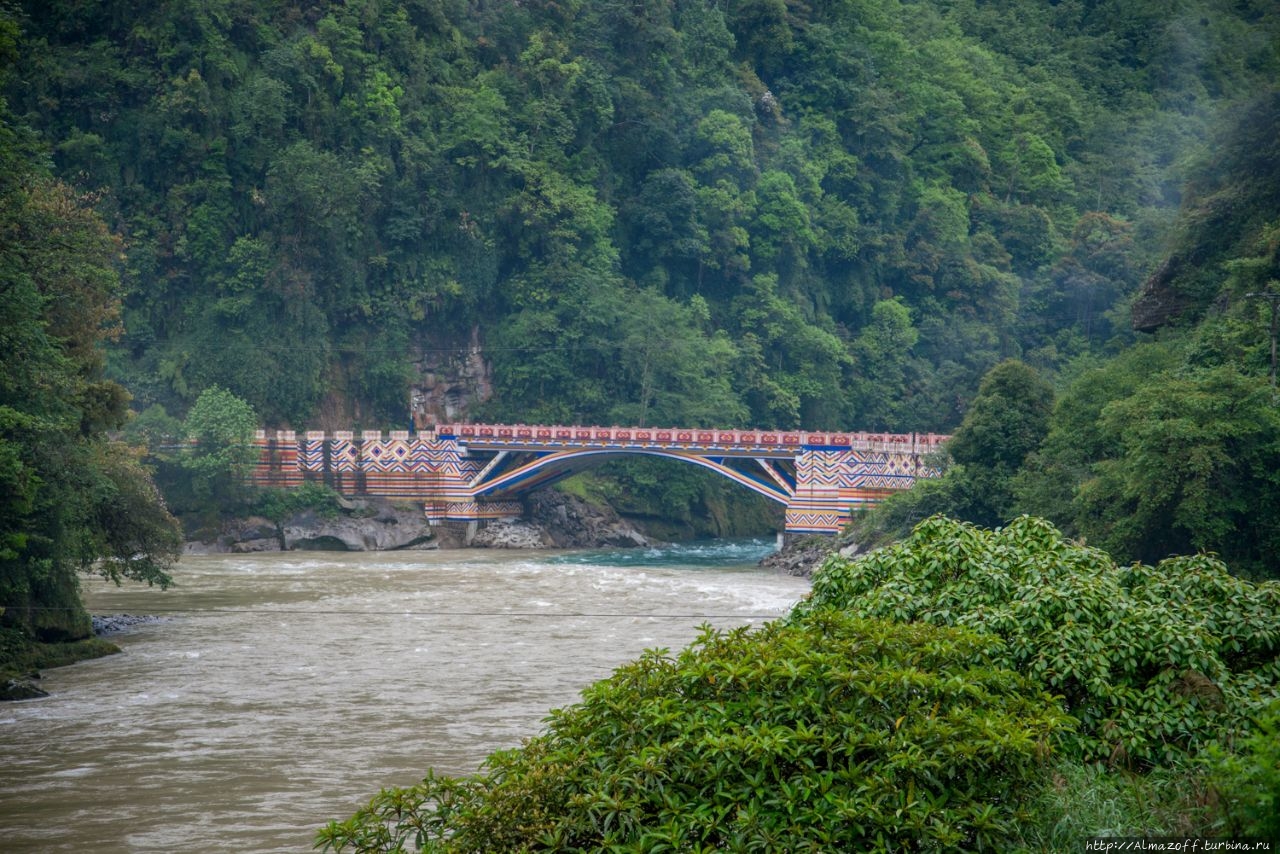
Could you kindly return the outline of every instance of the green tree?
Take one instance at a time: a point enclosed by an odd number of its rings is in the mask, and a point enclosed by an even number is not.
[[[900,300],[878,300],[872,309],[870,322],[862,329],[850,348],[854,359],[853,400],[849,418],[863,429],[905,430],[913,426],[905,422],[904,413],[915,380],[913,350],[921,337],[912,322],[910,309]]]
[[[1054,397],[1052,388],[1035,370],[1017,360],[1007,360],[987,373],[961,424],[946,445],[946,452],[953,463],[938,480],[921,480],[909,491],[894,495],[855,522],[855,537],[867,546],[906,535],[921,519],[941,513],[980,525],[997,526],[1016,515],[1015,477],[1048,433]]]
[[[117,243],[83,197],[29,165],[35,159],[26,130],[11,123],[6,105],[0,100],[0,313],[0,621],[46,640],[75,639],[90,634],[90,624],[79,597],[77,571],[95,571],[115,580],[131,578],[165,586],[181,545],[176,523],[165,509],[148,475],[131,451],[107,440],[107,432],[119,429],[127,416],[128,393],[104,376],[101,344],[116,332],[118,310]],[[0,55],[5,49],[5,29],[0,26]]]
[[[1106,552],[1068,541],[1046,520],[1023,516],[994,531],[939,516],[920,523],[906,540],[858,558],[831,557],[814,576],[812,595],[795,609],[799,618],[835,609],[855,617],[977,629],[1002,638],[997,664],[1026,675],[1060,698],[1081,727],[1066,739],[1066,756],[1141,769],[1197,755],[1220,739],[1226,743],[1251,729],[1250,712],[1280,692],[1280,639],[1274,615],[1280,603],[1280,583],[1255,584],[1232,576],[1220,560],[1202,555],[1169,558],[1156,565],[1118,565]]]
[[[236,503],[244,498],[248,475],[258,459],[258,449],[253,443],[255,431],[259,428],[258,418],[252,407],[230,392],[217,386],[211,386],[202,392],[186,417],[184,424],[186,436],[193,444],[182,460],[182,464],[191,474],[197,495],[214,502]]]
[[[1167,375],[1104,407],[1098,423],[1103,439],[1118,452],[1094,463],[1091,474],[1076,490],[1080,533],[1118,556],[1150,561],[1175,553],[1198,550],[1215,552],[1241,571],[1275,575],[1274,555],[1280,543],[1280,418],[1266,378],[1245,376],[1231,366],[1181,376]]]

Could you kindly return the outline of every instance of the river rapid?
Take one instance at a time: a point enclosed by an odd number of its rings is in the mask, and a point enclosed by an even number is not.
[[[471,774],[494,749],[512,747],[539,731],[549,710],[574,703],[582,689],[651,647],[677,650],[695,638],[702,622],[725,628],[779,617],[809,589],[809,581],[754,567],[772,543],[728,542],[619,552],[533,552],[463,551],[233,555],[184,557],[170,591],[88,582],[85,595],[94,614],[153,614],[163,617],[112,637],[124,654],[46,671],[41,683],[49,698],[0,705],[0,850],[8,852],[299,852],[311,850],[316,829],[329,820],[346,818],[382,787],[413,784],[430,768],[448,774]]]

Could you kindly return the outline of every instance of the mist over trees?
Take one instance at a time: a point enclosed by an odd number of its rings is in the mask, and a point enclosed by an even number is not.
[[[217,1],[204,2],[21,3],[4,13],[20,29],[20,57],[7,93],[16,113],[39,133],[58,176],[101,197],[97,208],[125,241],[123,329],[110,363],[141,409],[158,404],[178,418],[212,384],[242,397],[272,425],[311,426],[326,417],[358,426],[402,426],[414,353],[477,327],[494,371],[495,396],[484,416],[532,421],[717,423],[821,429],[952,430],[988,368],[1011,356],[1047,372],[1130,334],[1123,303],[1158,259],[1187,174],[1187,159],[1237,99],[1275,78],[1275,12],[1265,3],[812,2],[320,3]]]
[[[896,0],[585,3],[404,2],[107,2],[89,4],[17,2],[0,11],[12,41],[3,93],[26,142],[13,148],[90,206],[120,244],[110,266],[121,282],[118,334],[106,343],[103,377],[129,390],[138,418],[131,435],[156,441],[215,386],[245,403],[268,427],[404,427],[419,356],[475,340],[492,375],[493,396],[468,415],[499,420],[954,432],[981,399],[979,382],[1011,358],[1058,393],[1043,444],[992,474],[958,445],[951,497],[926,489],[904,519],[932,507],[989,525],[1030,509],[1124,557],[1156,561],[1171,550],[1210,549],[1260,567],[1274,537],[1245,508],[1270,505],[1273,420],[1266,402],[1267,307],[1245,295],[1273,287],[1276,275],[1278,14],[1269,2],[911,2]],[[1157,373],[1125,378],[1127,360],[1163,352]],[[683,475],[667,479],[672,491],[693,494],[700,489]],[[1137,348],[1136,329],[1160,333]],[[635,485],[654,475],[632,465]]]

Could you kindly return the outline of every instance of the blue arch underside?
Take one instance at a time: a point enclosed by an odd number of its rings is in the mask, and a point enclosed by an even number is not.
[[[610,449],[577,449],[570,451],[539,452],[537,459],[504,470],[490,473],[483,482],[473,484],[473,495],[492,499],[516,496],[550,484],[558,480],[602,462],[604,457],[645,456],[663,457],[701,466],[783,505],[789,504],[793,491],[784,490],[783,486],[769,478],[765,471],[744,471],[727,465],[723,456],[712,458],[689,453],[660,450]],[[793,479],[779,471],[780,478],[793,484]],[[742,459],[756,462],[755,457]]]

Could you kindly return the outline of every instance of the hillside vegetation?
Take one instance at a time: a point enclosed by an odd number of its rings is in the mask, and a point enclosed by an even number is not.
[[[1246,384],[1266,373],[1266,305],[1238,299],[1275,278],[1277,191],[1273,82],[1280,77],[1280,20],[1272,3],[968,0],[546,2],[214,0],[104,3],[22,2],[0,9],[16,40],[4,87],[13,125],[32,131],[32,155],[91,204],[120,240],[120,332],[110,344],[106,374],[132,394],[133,438],[157,449],[183,435],[182,418],[214,386],[247,402],[266,427],[404,428],[411,419],[410,391],[439,365],[478,357],[490,387],[463,417],[526,422],[626,423],[949,432],[960,423],[989,368],[1017,357],[1058,387],[1135,342],[1134,333],[1215,316],[1228,288],[1231,326],[1194,348]],[[1172,549],[1219,548],[1242,529],[1237,517],[1154,541],[1123,518],[1163,519],[1177,499],[1149,501],[1123,463],[1093,492],[1076,489],[1109,454],[1094,446],[1039,458],[1040,481],[991,512],[1033,511],[1128,555],[1154,561]],[[695,472],[635,463],[613,467],[614,493],[643,515],[759,517],[761,509]],[[161,467],[161,482],[177,511],[209,517],[208,498],[190,493],[184,471]],[[1107,403],[1098,399],[1064,423],[1076,443],[1100,431],[1108,448],[1123,444],[1115,426],[1080,431]],[[1207,449],[1256,472],[1270,452]],[[1241,550],[1254,570],[1271,534]],[[1177,515],[1222,502],[1213,488]],[[1203,481],[1237,484],[1234,474],[1214,469]],[[1115,411],[1112,426],[1148,413]]]
[[[57,176],[96,196],[103,218],[124,238],[122,335],[112,351],[111,370],[132,392],[137,410],[157,405],[178,417],[214,383],[247,400],[269,425],[404,426],[415,358],[477,334],[493,371],[494,398],[478,416],[534,422],[661,423],[946,431],[956,425],[985,370],[1014,355],[1047,372],[1129,335],[1124,301],[1165,255],[1169,227],[1210,131],[1277,75],[1275,8],[1267,2],[906,2],[899,0],[569,2],[100,2],[30,2],[7,8],[22,37],[7,93],[13,114],[40,134]]]

